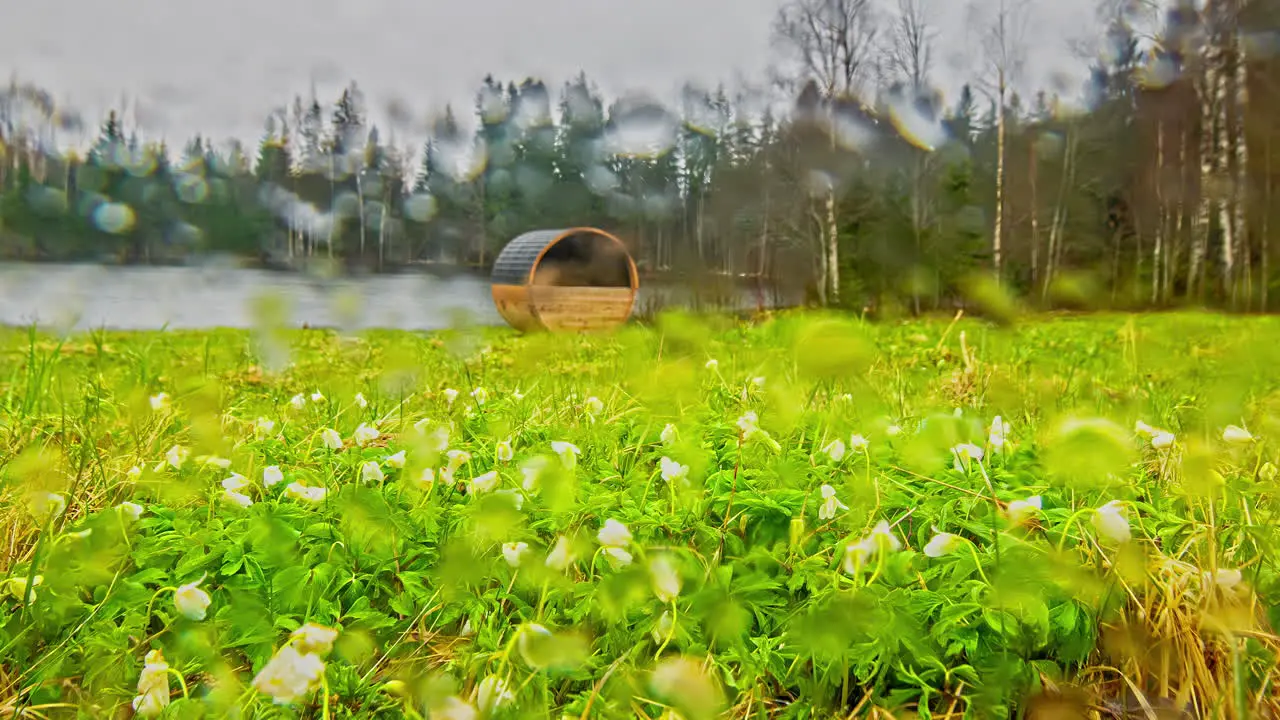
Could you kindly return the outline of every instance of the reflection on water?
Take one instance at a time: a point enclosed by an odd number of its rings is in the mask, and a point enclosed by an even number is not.
[[[443,329],[462,323],[499,326],[503,322],[494,308],[487,280],[476,276],[439,277],[420,273],[323,280],[310,275],[231,268],[155,267],[121,267],[90,265],[0,265],[0,325],[37,324],[64,329],[134,329],[236,327],[255,328],[255,301],[269,294],[284,300],[290,325],[350,329],[374,327],[413,330]],[[690,305],[691,291],[674,286],[642,286],[635,312],[661,305]],[[731,309],[755,308],[757,304],[756,292],[748,287],[729,305]]]

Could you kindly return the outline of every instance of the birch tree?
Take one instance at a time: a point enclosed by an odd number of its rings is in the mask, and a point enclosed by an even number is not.
[[[929,76],[932,69],[933,53],[936,33],[928,23],[924,0],[898,0],[897,11],[890,29],[887,56],[891,77],[906,88],[905,101],[911,106],[905,111],[918,112],[921,102],[929,102],[931,111],[937,111],[935,99],[929,88]],[[926,181],[929,172],[930,148],[924,148],[914,154],[911,181],[912,186],[911,209],[912,228],[918,257],[924,254],[924,231],[932,224],[931,202],[927,196]],[[915,312],[920,312],[920,297],[918,292],[912,291]]]
[[[1023,69],[1025,48],[1023,43],[1027,13],[1031,0],[999,0],[993,14],[985,18],[985,26],[981,25],[982,72],[978,87],[991,98],[995,106],[996,142],[996,166],[994,222],[992,241],[993,266],[997,279],[1001,276],[1006,248],[1004,243],[1005,219],[1005,194],[1007,105],[1011,88],[1015,87]],[[974,4],[970,6],[972,17],[979,23],[983,23],[984,15]]]
[[[803,77],[817,85],[828,114],[828,131],[832,151],[836,142],[834,113],[837,99],[856,97],[873,74],[877,32],[876,19],[872,0],[792,0],[779,11],[774,26],[774,40],[793,57]],[[839,302],[839,242],[836,212],[836,183],[832,180],[826,189],[824,213],[813,212],[819,228],[820,268],[823,301],[832,304]]]

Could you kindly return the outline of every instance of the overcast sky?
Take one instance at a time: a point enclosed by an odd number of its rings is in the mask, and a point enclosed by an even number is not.
[[[781,0],[216,0],[4,0],[0,15],[0,71],[41,85],[82,111],[93,124],[125,95],[140,105],[143,129],[175,139],[199,131],[219,139],[234,136],[253,142],[260,136],[265,114],[316,83],[323,101],[332,101],[349,78],[360,82],[376,121],[391,99],[398,99],[423,118],[450,102],[470,109],[475,88],[486,73],[517,81],[532,74],[557,87],[581,68],[610,95],[629,88],[644,88],[669,98],[684,80],[710,84],[740,76],[758,80],[776,54],[770,43],[770,26]],[[1084,68],[1068,51],[1068,40],[1089,36],[1095,25],[1094,0],[1033,0],[1026,27],[1027,80],[1045,87],[1059,73],[1064,96],[1078,93]],[[999,0],[925,0],[940,35],[935,71],[940,85],[951,91],[977,67],[978,39],[967,19],[972,4],[985,11]]]

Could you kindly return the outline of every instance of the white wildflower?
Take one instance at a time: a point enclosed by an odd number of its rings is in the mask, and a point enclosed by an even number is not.
[[[563,571],[573,562],[573,556],[569,541],[565,536],[559,536],[553,548],[548,555],[545,562],[546,566],[554,570]]]
[[[323,656],[330,652],[339,633],[337,629],[330,628],[312,623],[306,623],[292,632],[290,636],[294,646],[301,653],[309,653]]]
[[[368,407],[368,402],[363,393],[357,392],[353,398],[355,403],[359,408],[364,409]]]
[[[846,453],[846,447],[843,441],[839,439],[835,439],[822,448],[822,452],[836,462],[840,462],[844,457]]]
[[[836,491],[834,487],[828,484],[823,484],[820,489],[823,502],[819,509],[819,519],[825,521],[833,519],[839,510],[848,510],[847,506],[840,501],[836,496]]]
[[[323,661],[317,654],[301,652],[291,645],[287,644],[279,649],[253,679],[252,686],[258,691],[271,698],[275,704],[284,705],[291,704],[305,697],[318,686],[325,670]]]
[[[476,704],[482,714],[488,715],[512,702],[515,697],[505,680],[493,675],[489,675],[479,682],[476,691]]]
[[[502,553],[505,560],[511,567],[518,569],[530,551],[528,543],[524,542],[509,542],[502,545]]]
[[[663,480],[669,483],[674,482],[683,481],[688,479],[689,467],[667,457],[663,456],[660,460],[660,473]]]
[[[1235,425],[1228,425],[1223,432],[1223,440],[1229,444],[1240,445],[1248,444],[1253,442],[1254,438],[1250,432],[1243,428]]]
[[[447,468],[452,472],[457,470],[470,461],[472,456],[469,452],[462,450],[449,450],[446,455],[448,462]]]
[[[205,455],[198,458],[199,464],[203,467],[210,467],[222,469],[228,469],[232,463],[229,459],[214,455]]]
[[[512,446],[510,440],[505,440],[498,443],[495,448],[495,457],[498,462],[509,462],[513,459],[514,455]]]
[[[666,610],[659,618],[651,632],[651,637],[655,644],[660,644],[672,636],[674,629],[674,620],[670,610]]]
[[[649,571],[654,594],[661,602],[666,603],[672,602],[679,596],[681,589],[681,582],[679,574],[670,559],[664,555],[659,555],[652,558],[649,562]]]
[[[169,682],[169,665],[164,659],[161,651],[157,649],[147,653],[137,684],[137,695],[132,702],[132,708],[138,717],[153,717],[161,714],[171,701]]]
[[[275,421],[260,416],[255,422],[254,427],[254,433],[259,439],[268,437],[274,432],[276,425]]]
[[[375,441],[380,437],[381,433],[376,427],[366,423],[361,423],[354,432],[353,436],[353,440],[357,446],[364,447]]]
[[[1009,430],[1009,426],[1000,415],[996,415],[990,425],[989,432],[988,441],[994,451],[999,453],[1003,450]]]
[[[532,494],[537,490],[540,476],[545,469],[548,463],[545,457],[539,456],[535,456],[522,464],[521,471],[523,478],[522,487],[526,493]]]
[[[1042,499],[1039,495],[1029,497],[1024,500],[1016,500],[1009,503],[1006,510],[1006,514],[1009,519],[1016,524],[1021,524],[1033,518],[1042,508]]]
[[[208,593],[199,587],[204,580],[204,576],[194,582],[178,586],[174,593],[174,606],[180,614],[189,619],[198,621],[205,619],[207,610],[211,603],[211,598]]]
[[[285,492],[288,497],[298,500],[310,503],[322,503],[327,495],[327,489],[323,487],[311,487],[303,485],[297,482],[294,482],[287,486]]]
[[[937,532],[924,547],[923,552],[927,557],[937,558],[949,554],[957,549],[962,544],[962,538],[951,533]]]
[[[223,501],[242,508],[247,508],[254,504],[251,497],[235,490],[228,489],[223,491],[222,496]]]
[[[476,709],[469,703],[455,696],[451,696],[444,699],[439,706],[432,707],[430,714],[431,720],[476,720],[478,714]]]
[[[443,425],[434,429],[427,437],[426,449],[431,452],[438,453],[443,452],[447,449],[450,439],[450,431],[448,427]]]
[[[601,545],[615,547],[620,547],[624,548],[630,544],[632,540],[632,536],[628,528],[622,523],[615,519],[609,518],[605,522],[598,534],[597,539]]]
[[[1220,568],[1212,575],[1211,580],[1217,586],[1225,590],[1231,590],[1237,587],[1243,580],[1243,575],[1240,569],[1232,569]],[[1206,572],[1206,579],[1211,577]]]
[[[189,451],[185,448],[179,445],[173,445],[166,453],[165,457],[168,464],[175,469],[180,469],[189,456]]]
[[[331,428],[327,428],[322,431],[321,436],[323,444],[330,450],[340,450],[343,446],[343,441],[339,433],[335,430]]]
[[[279,467],[274,465],[263,468],[262,482],[264,487],[269,488],[283,481],[284,477],[283,473]]]
[[[1092,524],[1101,536],[1117,544],[1128,542],[1131,538],[1131,532],[1124,505],[1119,501],[1113,500],[1098,508],[1092,516]]]
[[[153,411],[159,411],[169,408],[170,400],[168,393],[161,392],[150,397],[150,405]]]
[[[633,557],[629,551],[619,547],[604,547],[601,551],[614,569],[630,565],[633,561]]]
[[[567,469],[573,470],[576,466],[577,458],[581,453],[581,450],[575,445],[571,443],[563,441],[553,441],[551,444],[552,449],[559,457],[563,466]]]
[[[850,574],[856,573],[857,569],[863,566],[873,557],[882,551],[888,553],[900,550],[902,545],[886,521],[881,520],[873,529],[869,535],[858,542],[847,546],[842,563],[843,569]]]
[[[406,452],[402,450],[385,458],[384,462],[390,467],[398,469],[402,469],[405,465],[406,461]]]
[[[66,498],[60,494],[40,491],[30,493],[28,505],[30,513],[39,524],[43,525],[56,519],[62,515],[66,508]]]
[[[362,464],[360,473],[361,481],[365,483],[379,483],[385,480],[385,476],[378,462],[371,460]]]
[[[24,575],[19,575],[7,579],[4,583],[4,589],[10,596],[20,601],[27,599],[28,585],[28,577]],[[31,587],[29,600],[32,604],[35,602],[37,595],[35,588],[43,584],[43,575],[37,575],[31,578],[30,587]]]
[[[953,455],[954,465],[954,469],[958,472],[964,472],[968,470],[972,462],[981,461],[984,456],[984,452],[982,448],[976,445],[969,443],[964,443],[954,446],[951,451]]]
[[[501,489],[494,492],[494,496],[504,498],[509,501],[516,511],[520,511],[523,507],[525,500],[525,496],[516,490],[508,488],[509,489]]]
[[[472,479],[470,483],[470,492],[477,495],[493,491],[500,484],[500,477],[496,471],[490,471]]]
[[[678,431],[675,425],[667,423],[661,433],[660,438],[663,445],[670,446],[674,444],[678,439]]]

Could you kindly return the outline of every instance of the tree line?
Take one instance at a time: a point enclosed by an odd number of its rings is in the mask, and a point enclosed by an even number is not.
[[[1147,52],[1124,10],[1111,11],[1090,75],[1085,109],[1068,110],[1053,91],[1019,94],[1026,1],[1003,0],[981,26],[982,71],[950,103],[931,88],[936,35],[924,0],[899,0],[895,13],[882,14],[870,0],[789,0],[778,12],[774,37],[799,70],[782,84],[793,100],[785,113],[759,107],[751,96],[687,87],[675,109],[640,94],[607,99],[583,74],[554,89],[536,78],[513,83],[487,77],[466,111],[450,108],[433,120],[426,146],[414,147],[372,123],[359,86],[352,82],[331,104],[301,96],[269,115],[256,149],[196,136],[177,149],[125,125],[123,112],[109,111],[86,154],[58,150],[58,137],[79,122],[43,89],[14,80],[0,96],[0,258],[18,260],[172,263],[216,251],[283,268],[329,261],[381,271],[420,265],[487,267],[508,240],[531,229],[588,225],[607,229],[625,239],[643,273],[685,277],[704,286],[747,280],[804,293],[814,302],[854,307],[896,305],[919,311],[952,306],[979,273],[1034,301],[1141,306],[1197,302],[1261,311],[1274,306],[1276,93],[1280,56],[1269,29],[1280,26],[1274,2],[1214,0],[1202,8],[1180,0],[1163,17]]]

